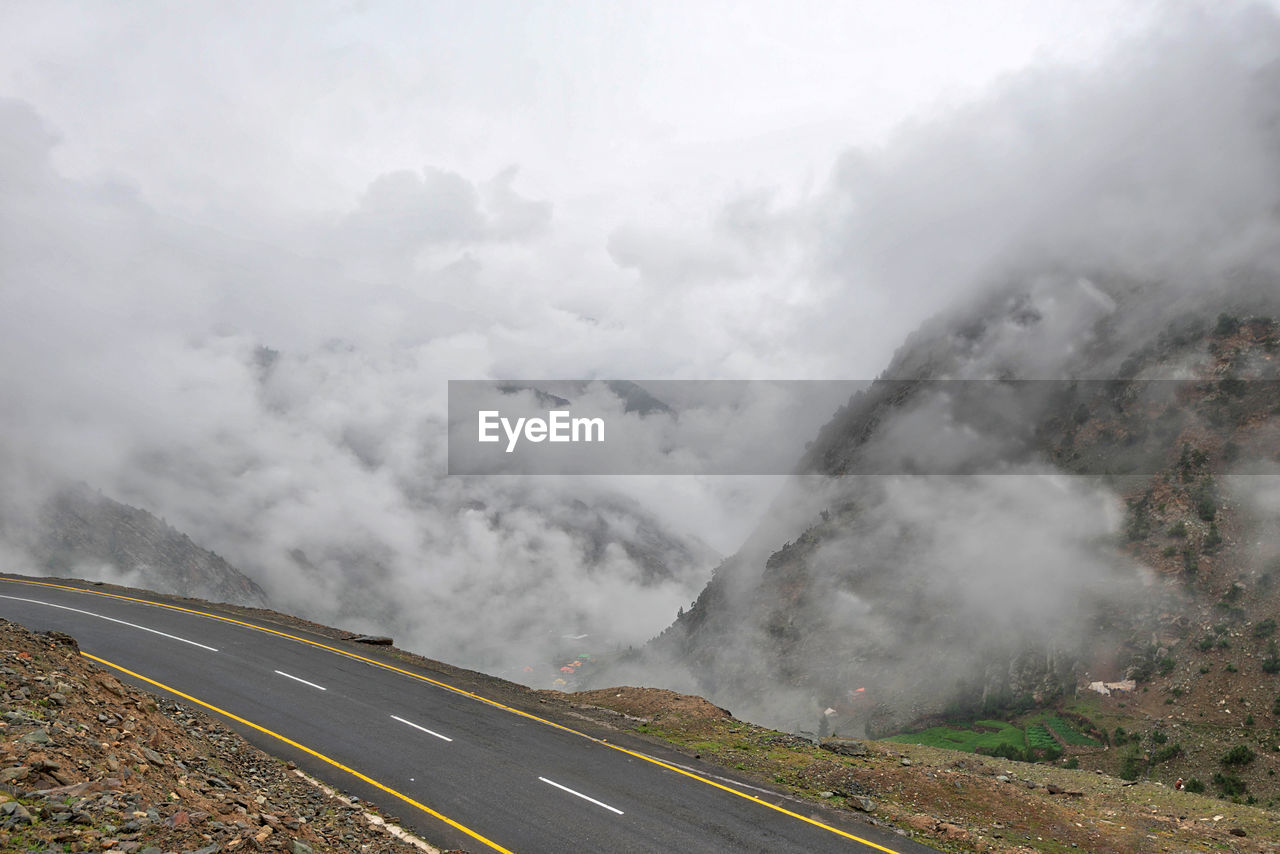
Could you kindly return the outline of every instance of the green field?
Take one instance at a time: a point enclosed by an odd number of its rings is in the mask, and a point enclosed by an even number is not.
[[[1053,731],[1065,744],[1073,746],[1100,746],[1098,741],[1082,733],[1071,723],[1055,716],[1043,718],[1043,724]]]
[[[1006,722],[991,720],[978,721],[965,728],[958,726],[939,726],[916,732],[898,734],[884,739],[885,741],[925,745],[969,752],[990,752],[1004,745],[1021,750],[1029,748],[1051,757],[1060,754],[1061,748],[1058,739],[1068,746],[1091,747],[1099,746],[1099,742],[1084,733],[1070,721],[1052,714],[1038,713],[1021,720],[1022,727]]]
[[[1026,734],[1026,739],[1029,746],[1033,748],[1044,750],[1060,750],[1059,745],[1046,727],[1041,724],[1033,724],[1027,727]]]
[[[925,745],[969,752],[974,752],[980,748],[991,750],[1004,744],[1021,749],[1026,748],[1026,737],[1023,730],[1005,722],[986,720],[976,722],[971,730],[943,726],[935,727],[914,733],[902,733],[885,739],[885,741]]]

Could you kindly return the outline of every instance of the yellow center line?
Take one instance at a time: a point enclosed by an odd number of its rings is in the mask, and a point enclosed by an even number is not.
[[[80,651],[82,656],[156,687],[283,742],[363,781],[442,821],[495,850],[504,854],[514,854],[509,850],[494,842],[477,832],[408,796],[309,747],[228,711],[112,662],[86,652]]]
[[[648,755],[619,746],[569,727],[417,673],[380,661],[305,638],[224,616],[165,603],[101,591],[24,579],[5,578],[0,580],[54,588],[107,597],[164,608],[234,624],[286,638],[423,681],[472,699],[577,736],[643,760],[775,811],[887,854],[902,854],[897,851],[725,785]]]

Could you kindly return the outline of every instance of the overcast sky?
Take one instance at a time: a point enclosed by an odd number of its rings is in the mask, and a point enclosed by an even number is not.
[[[1011,248],[1053,239],[1047,256],[1148,277],[1189,270],[1188,235],[1219,248],[1272,237],[1274,150],[1257,117],[1275,100],[1255,79],[1280,46],[1276,16],[1259,5],[1088,0],[1019,2],[603,3],[34,2],[0,3],[0,477],[57,476],[74,477],[153,511],[251,571],[273,592],[306,591],[292,606],[313,614],[342,594],[348,556],[377,554],[398,602],[470,614],[510,587],[510,613],[530,611],[524,568],[546,564],[543,516],[470,525],[477,504],[514,511],[607,494],[633,497],[671,528],[730,554],[755,525],[772,492],[740,481],[646,480],[510,487],[443,478],[443,408],[449,378],[864,379],[878,375],[909,331],[1000,269]],[[629,630],[639,640],[661,629],[706,579],[695,572],[652,594]],[[601,583],[590,598],[601,621],[641,592],[622,569],[620,587]],[[548,597],[591,574],[566,541]],[[796,455],[828,413],[814,410],[804,424],[777,433]],[[252,359],[260,344],[285,354],[267,378]],[[290,555],[300,548],[326,575],[304,580]],[[466,621],[429,630],[440,633],[493,627]]]
[[[409,259],[385,257],[388,246],[376,246],[355,275],[386,280],[393,262],[436,271],[458,261],[479,264],[528,314],[527,303],[624,325],[634,312],[635,282],[644,278],[676,314],[705,318],[726,334],[677,344],[616,336],[607,345],[583,328],[555,335],[555,353],[512,355],[523,370],[565,376],[601,371],[638,376],[866,376],[928,307],[886,324],[881,297],[868,282],[866,317],[848,317],[855,340],[835,363],[812,347],[804,328],[782,328],[787,310],[813,297],[803,273],[780,245],[770,258],[745,258],[706,233],[736,212],[744,227],[785,232],[770,215],[824,192],[841,151],[882,147],[904,123],[928,123],[1029,66],[1088,66],[1126,37],[1174,14],[1166,4],[1097,0],[1065,2],[593,3],[40,3],[7,3],[0,11],[0,93],[31,105],[55,138],[51,162],[63,177],[130,188],[154,211],[308,255],[324,254],[328,237],[315,237],[317,223],[336,221],[359,206],[379,177],[403,171],[453,175],[461,192],[504,193],[540,204],[504,227],[538,238],[516,250],[500,239],[478,247],[461,211],[435,204],[442,246]],[[481,327],[499,324],[504,306],[458,296],[436,281],[428,296],[481,313]],[[285,345],[307,338],[294,317],[280,329],[263,320],[260,335]],[[393,207],[370,231],[423,211]],[[308,328],[328,337],[334,329],[314,322]],[[500,374],[513,364],[484,366]]]
[[[928,2],[689,3],[495,2],[60,3],[8,2],[0,13],[0,85],[5,94],[33,102],[63,137],[55,160],[69,175],[115,174],[139,185],[158,206],[190,212],[265,210],[312,211],[346,207],[373,178],[387,171],[433,165],[479,180],[518,165],[523,189],[533,196],[623,217],[682,203],[700,209],[732,189],[784,186],[793,191],[826,175],[836,154],[847,146],[878,142],[899,122],[927,115],[980,92],[993,78],[1037,62],[1083,63],[1154,16],[1150,2]]]

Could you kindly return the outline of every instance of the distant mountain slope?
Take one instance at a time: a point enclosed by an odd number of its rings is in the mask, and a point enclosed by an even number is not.
[[[31,536],[30,550],[37,566],[53,574],[130,580],[131,584],[156,591],[244,605],[267,605],[267,596],[260,586],[218,555],[202,548],[150,512],[109,499],[82,484],[59,490],[39,511],[36,531]]]
[[[1272,480],[1230,475],[1280,471],[1280,327],[1261,299],[1211,298],[1196,304],[1157,302],[1135,285],[1061,279],[1000,291],[962,315],[930,324],[902,348],[880,382],[841,409],[810,446],[800,470],[822,476],[869,472],[866,476],[801,478],[739,554],[724,563],[692,607],[649,647],[653,665],[687,670],[695,689],[744,717],[793,728],[818,730],[823,708],[835,709],[846,728],[885,732],[942,710],[997,710],[1071,694],[1083,677],[1163,679],[1173,650],[1210,622],[1225,619],[1240,626],[1280,616],[1274,575],[1280,554]],[[1269,706],[1276,687],[1258,682],[1257,665],[1224,690]],[[1011,394],[1012,379],[1119,378],[1128,382],[1050,381],[1029,394]]]

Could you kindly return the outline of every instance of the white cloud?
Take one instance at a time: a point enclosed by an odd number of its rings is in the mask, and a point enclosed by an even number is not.
[[[1261,112],[1272,103],[1258,64],[1275,53],[1275,17],[1255,10],[1209,19],[1169,12],[1169,26],[1105,59],[1113,41],[1168,10],[1107,2],[967,7],[918,1],[877,13],[843,2],[785,6],[348,4],[7,4],[0,14],[0,416],[6,467],[82,478],[155,511],[260,578],[284,606],[370,623],[386,619],[431,653],[481,658],[515,639],[500,628],[523,620],[531,636],[567,621],[614,627],[633,640],[660,629],[700,583],[686,574],[650,585],[637,581],[638,562],[612,552],[589,558],[572,528],[598,522],[590,512],[556,516],[577,497],[603,507],[631,495],[670,528],[732,550],[761,514],[774,485],[706,480],[490,483],[443,477],[444,382],[461,377],[864,378],[877,374],[907,331],[993,271],[1079,258],[1137,275],[1217,271],[1271,243],[1275,168]],[[264,379],[253,354],[263,344],[284,354]],[[783,435],[798,455],[807,435]],[[1038,70],[988,86],[1030,63]]]

